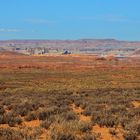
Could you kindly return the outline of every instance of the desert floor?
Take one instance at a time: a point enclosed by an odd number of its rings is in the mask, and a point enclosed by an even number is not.
[[[100,58],[90,55],[59,55],[37,56],[28,56],[6,53],[0,55],[0,140],[20,140],[24,139],[35,140],[96,140],[131,140],[140,139],[140,59],[136,58],[129,58],[121,60],[118,60],[112,57],[105,58]]]

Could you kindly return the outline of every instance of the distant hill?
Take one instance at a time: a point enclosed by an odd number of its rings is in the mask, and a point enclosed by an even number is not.
[[[140,49],[137,50],[132,54],[136,55],[140,55]]]
[[[4,41],[0,41],[0,47],[7,46],[21,46],[23,47],[29,45],[28,47],[41,47],[41,45],[45,46],[46,45],[49,47],[58,47],[63,48],[65,46],[66,48],[73,47],[80,47],[78,48],[86,47],[90,47],[107,46],[118,46],[131,47],[135,46],[136,47],[140,47],[140,42],[136,41],[121,41],[113,39],[83,39],[79,40],[14,40]]]
[[[140,42],[138,41],[121,41],[113,39],[82,39],[80,40],[14,40],[4,41],[0,41],[0,50],[3,49],[10,51],[15,51],[21,53],[27,54],[42,53],[61,53],[67,50],[73,53],[77,53],[100,54],[121,54],[130,55],[140,48]]]

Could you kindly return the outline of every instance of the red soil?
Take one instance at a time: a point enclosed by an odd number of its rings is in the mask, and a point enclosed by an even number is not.
[[[113,59],[109,60],[108,59],[102,60],[98,59],[94,56],[90,55],[56,55],[38,56],[33,56],[15,55],[6,54],[4,55],[0,55],[0,68],[24,69],[28,68],[45,69],[56,69],[75,70],[83,70],[99,68],[113,68],[126,69],[129,67],[139,67],[140,65],[138,64],[140,64],[138,60],[128,60],[124,62],[122,61],[117,61]]]

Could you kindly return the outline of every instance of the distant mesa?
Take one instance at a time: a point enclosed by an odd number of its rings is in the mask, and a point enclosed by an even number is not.
[[[133,54],[134,55],[140,55],[140,49],[136,50]]]
[[[82,54],[87,54],[99,56],[108,56],[112,55],[116,57],[121,56],[121,58],[128,57],[136,55],[138,56],[140,52],[140,42],[136,41],[121,41],[113,39],[81,39],[79,40],[14,40],[4,41],[0,41],[0,52],[3,50],[5,50],[17,53],[28,55],[38,55],[57,54]]]

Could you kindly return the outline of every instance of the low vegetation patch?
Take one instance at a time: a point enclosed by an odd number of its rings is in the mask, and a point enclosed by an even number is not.
[[[67,61],[60,58],[57,60],[50,57],[47,60],[46,57],[38,57],[33,59],[32,64],[28,59],[28,64],[24,65],[24,60],[4,60],[9,64],[8,67],[0,68],[0,140],[40,140],[42,136],[42,140],[107,140],[111,139],[116,140],[136,140],[140,139],[140,84],[140,74],[139,67],[130,67],[129,62],[122,62],[96,60],[88,62],[90,59],[82,59],[78,57],[76,62],[74,58],[66,57]],[[9,63],[12,62],[10,61],[17,62],[16,64]]]

